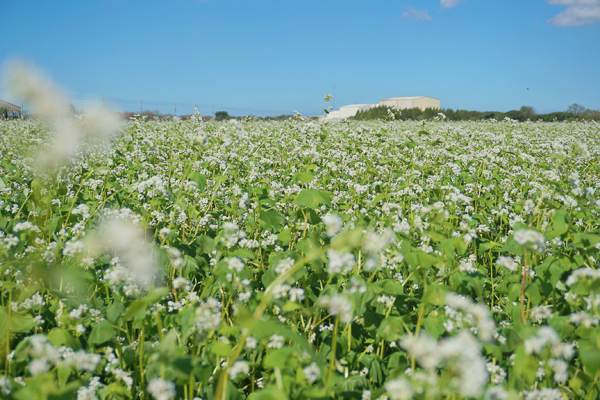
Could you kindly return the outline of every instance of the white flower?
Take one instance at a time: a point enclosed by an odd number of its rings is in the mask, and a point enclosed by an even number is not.
[[[67,257],[73,257],[78,253],[82,251],[84,247],[84,243],[80,241],[74,241],[76,242],[68,241],[67,241],[63,250],[63,255]]]
[[[529,392],[524,392],[524,400],[565,400],[566,398],[561,391],[561,390],[553,388],[544,388],[540,389],[536,389]]]
[[[230,368],[229,372],[231,379],[235,379],[238,375],[243,374],[241,375],[246,375],[249,373],[250,369],[248,365],[245,361],[238,361]]]
[[[31,222],[27,221],[23,222],[20,222],[15,224],[13,228],[13,232],[18,232],[31,229],[32,227],[33,229],[33,225]]]
[[[485,400],[504,400],[508,399],[509,395],[509,393],[501,386],[490,386],[486,391],[485,396]]]
[[[541,326],[535,335],[531,337],[524,340],[523,345],[524,343],[525,352],[528,354],[539,354],[543,350],[544,346],[548,345],[555,349],[560,349],[559,345],[561,344],[560,338],[557,334],[551,327],[547,326]]]
[[[389,398],[393,400],[408,400],[412,398],[413,394],[413,390],[411,385],[406,378],[401,377],[397,379],[389,381],[385,384],[386,391],[389,395]]]
[[[534,230],[530,229],[517,229],[514,234],[514,240],[519,244],[525,246],[529,246],[533,249],[537,251],[543,251],[545,247],[545,237],[540,233]]]
[[[582,325],[588,328],[598,325],[599,319],[590,315],[584,311],[579,311],[570,315],[570,319],[576,326]]]
[[[10,380],[10,379],[5,376],[0,376],[0,393],[1,393],[5,396],[7,396],[11,394],[12,390],[12,386]]]
[[[161,378],[154,378],[148,385],[146,389],[156,400],[171,400],[175,398],[176,393],[175,389],[175,385],[173,382],[165,380]]]
[[[33,108],[37,117],[43,119],[53,126],[52,143],[45,147],[48,151],[34,155],[35,163],[41,167],[55,166],[70,160],[80,148],[84,138],[92,133],[94,139],[108,140],[118,128],[119,122],[115,113],[96,111],[86,112],[86,116],[80,120],[80,124],[74,124],[69,118],[70,111],[65,103],[57,99],[57,93],[63,92],[55,84],[40,71],[25,62],[13,62],[7,67],[8,88]]]
[[[499,256],[496,262],[496,264],[497,264],[506,268],[510,271],[513,272],[517,270],[517,263],[515,263],[512,257],[506,256]]]
[[[567,380],[569,375],[568,372],[568,365],[565,361],[558,359],[549,359],[548,363],[554,370],[554,380],[559,384],[563,384]]]
[[[393,296],[388,296],[382,295],[377,298],[377,302],[384,304],[386,307],[390,307],[394,302],[395,301],[395,297]]]
[[[327,252],[327,257],[329,260],[327,271],[329,274],[340,273],[345,273],[351,271],[356,263],[355,258],[353,254],[348,252],[340,255],[335,249],[329,249]]]
[[[477,324],[478,334],[482,341],[487,341],[491,340],[495,331],[495,324],[490,314],[489,308],[481,304],[473,302],[471,299],[451,292],[446,295],[446,302],[449,307],[460,310],[467,315],[472,315],[475,319]]]
[[[171,247],[167,248],[167,254],[170,260],[172,266],[177,269],[182,268],[184,264],[184,262],[181,251],[175,248]]]
[[[342,229],[343,224],[343,220],[338,215],[334,215],[327,213],[322,219],[323,224],[326,226],[326,232],[327,236],[331,237],[337,233]]]
[[[164,239],[167,238],[171,231],[168,227],[162,227],[159,232],[159,236]]]
[[[173,288],[177,290],[179,289],[183,289],[185,291],[189,291],[191,287],[191,282],[187,279],[182,277],[178,277],[173,280]]]
[[[230,270],[234,270],[238,273],[242,271],[245,265],[241,258],[237,257],[232,257],[228,259],[227,258],[227,263],[229,271]]]
[[[112,218],[103,222],[100,227],[98,233],[95,237],[90,237],[86,236],[86,247],[89,247],[93,252],[104,254],[107,250],[116,255],[121,261],[123,270],[120,276],[130,276],[135,283],[140,286],[146,288],[150,283],[158,271],[158,267],[154,260],[152,248],[148,244],[143,231],[131,222],[116,218]]]
[[[352,315],[353,305],[345,295],[336,293],[334,293],[330,296],[321,296],[318,301],[317,305],[324,308],[327,308],[329,313],[335,316],[339,316],[341,322],[348,323],[352,321]]]
[[[455,336],[444,339],[438,342],[424,333],[417,337],[411,336],[406,336],[400,340],[401,347],[408,351],[409,355],[414,357],[424,369],[433,369],[443,362],[454,371],[453,385],[464,395],[468,397],[479,397],[488,379],[487,367],[485,361],[481,355],[479,342],[467,331],[462,331]]]
[[[48,371],[49,369],[46,359],[42,358],[43,359],[36,359],[32,360],[29,364],[29,371],[32,376],[35,376]]]
[[[82,203],[83,204],[79,204],[75,209],[73,209],[71,213],[74,215],[82,214],[83,219],[88,219],[90,216],[89,212],[90,208],[86,204]]]
[[[552,316],[552,306],[546,306],[542,305],[536,307],[532,309],[530,315],[533,320],[540,321],[548,318]]]
[[[258,343],[256,339],[254,337],[250,336],[249,335],[246,339],[245,343],[245,347],[250,350],[255,349]]]
[[[275,268],[275,272],[278,274],[282,274],[292,268],[296,261],[290,257],[286,257],[288,258],[279,261]]]
[[[314,361],[313,363],[303,369],[303,371],[307,381],[312,384],[313,383],[317,380],[320,375],[320,370],[318,366]]]
[[[276,334],[274,334],[270,337],[270,341],[267,345],[268,348],[271,348],[278,349],[283,347],[284,339],[284,337]]]

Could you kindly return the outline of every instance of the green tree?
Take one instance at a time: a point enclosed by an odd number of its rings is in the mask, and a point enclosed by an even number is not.
[[[217,121],[226,120],[230,119],[232,117],[228,115],[228,112],[224,111],[217,111],[215,114],[215,118]]]
[[[535,108],[531,106],[527,106],[523,105],[520,109],[519,111],[523,114],[525,120],[532,119],[534,118],[536,112]]]
[[[578,115],[583,114],[586,110],[586,108],[582,105],[575,103],[571,105],[570,105],[567,111],[567,112],[572,113]]]

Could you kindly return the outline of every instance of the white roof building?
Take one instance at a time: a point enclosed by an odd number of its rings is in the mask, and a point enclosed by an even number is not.
[[[441,104],[439,99],[423,96],[416,96],[414,97],[396,97],[380,100],[379,105],[384,106],[392,107],[396,107],[399,109],[404,109],[419,108],[422,112],[427,108],[437,109],[441,109]]]
[[[441,109],[439,99],[423,96],[416,96],[412,97],[395,97],[386,99],[382,99],[379,103],[371,104],[357,104],[341,106],[339,110],[332,111],[324,118],[327,120],[336,120],[354,117],[359,111],[363,112],[368,110],[371,108],[382,106],[395,107],[401,110],[403,109],[418,108],[424,111],[426,108]]]

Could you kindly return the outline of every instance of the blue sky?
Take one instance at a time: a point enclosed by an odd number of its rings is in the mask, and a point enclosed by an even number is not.
[[[196,103],[202,115],[230,109],[232,115],[290,114],[295,109],[305,115],[322,114],[324,95],[335,93],[335,106],[358,103],[377,103],[381,98],[424,95],[440,99],[443,108],[506,111],[530,104],[540,112],[562,111],[576,102],[592,109],[600,109],[600,0],[442,0],[376,1],[200,0],[82,0],[40,1],[0,1],[0,62],[20,57],[32,62],[55,80],[68,94],[126,100],[131,103],[106,101],[111,109],[139,111],[139,99],[144,101],[143,108],[171,114],[176,101],[178,114],[192,113]],[[0,99],[19,101],[0,82]],[[90,106],[90,100],[67,98],[79,109]]]

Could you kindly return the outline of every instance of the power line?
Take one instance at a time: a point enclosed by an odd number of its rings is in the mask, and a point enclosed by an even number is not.
[[[250,107],[233,107],[221,105],[211,105],[174,102],[166,102],[147,100],[136,100],[106,97],[82,95],[64,92],[57,92],[56,94],[66,98],[87,101],[102,101],[105,106],[106,101],[110,103],[133,104],[137,104],[139,102],[141,107],[143,102],[144,105],[168,107],[172,106],[173,104],[177,104],[181,107],[188,108],[200,108],[207,109],[212,108],[214,113],[215,106],[218,109],[228,109],[230,113],[231,110],[240,111],[250,110]],[[1,87],[0,92],[17,96],[18,94]],[[254,111],[268,114],[268,110],[258,109],[254,109]]]

